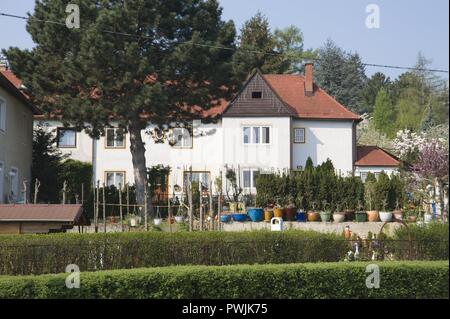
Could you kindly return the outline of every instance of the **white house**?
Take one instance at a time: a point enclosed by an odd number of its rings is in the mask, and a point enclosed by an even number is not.
[[[360,162],[363,152],[359,151],[356,144],[356,126],[360,120],[359,116],[351,112],[313,83],[313,65],[308,63],[305,67],[305,76],[297,75],[266,75],[256,71],[251,75],[240,92],[230,101],[226,101],[206,112],[217,120],[209,124],[200,119],[194,120],[190,128],[176,128],[164,136],[158,133],[153,125],[149,125],[142,133],[146,148],[146,159],[148,167],[160,164],[171,166],[171,173],[168,177],[169,185],[185,185],[188,177],[194,180],[200,180],[207,186],[229,167],[239,171],[239,182],[246,192],[255,192],[255,178],[259,173],[302,169],[309,156],[316,166],[330,158],[340,174],[363,174],[368,170],[386,166],[386,157],[371,157],[370,167]],[[98,140],[93,140],[83,132],[78,132],[63,127],[61,121],[39,118],[34,123],[43,122],[58,135],[58,147],[75,159],[93,163],[95,179],[108,185],[132,184],[134,179],[128,134],[121,134],[118,128],[106,129],[106,135]],[[380,149],[388,157],[392,157]],[[395,166],[388,167],[395,170]]]
[[[21,82],[8,70],[4,66],[0,65],[0,204],[7,203],[24,202],[24,181],[29,189],[31,177],[32,151],[33,115],[39,112],[30,102],[28,98],[20,90]]]

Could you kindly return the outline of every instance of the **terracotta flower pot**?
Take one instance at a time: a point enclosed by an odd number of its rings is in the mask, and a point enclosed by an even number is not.
[[[408,222],[413,223],[415,223],[417,220],[417,216],[408,216],[408,219],[407,217]]]
[[[296,209],[292,207],[287,207],[289,208],[285,208],[285,211],[286,221],[295,221],[296,217]]]
[[[273,212],[274,213],[274,217],[280,218],[284,219],[284,209],[282,208],[275,208]]]
[[[369,223],[370,222],[375,222],[379,221],[379,212],[374,210],[370,211],[367,211],[367,215]]]
[[[333,213],[333,221],[336,223],[341,223],[345,221],[345,213],[341,212],[337,212]]]
[[[403,220],[403,211],[401,210],[395,210],[394,209],[393,214],[394,219],[402,221],[400,220]]]
[[[264,221],[266,222],[270,222],[273,217],[274,217],[274,213],[273,210],[269,209],[266,209],[264,212]]]
[[[319,221],[320,217],[320,216],[318,212],[311,211],[307,213],[307,218],[309,222],[315,222]]]

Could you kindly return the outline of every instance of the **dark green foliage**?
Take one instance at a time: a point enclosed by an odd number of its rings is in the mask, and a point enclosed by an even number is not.
[[[366,108],[364,104],[363,95],[363,90],[366,79],[364,66],[358,54],[351,54],[346,52],[340,48],[332,41],[328,40],[322,48],[318,50],[319,57],[315,71],[315,79],[319,86],[343,105],[352,111],[360,114],[364,112]]]
[[[386,89],[382,88],[378,93],[375,102],[373,114],[373,122],[376,129],[385,134],[392,139],[394,137],[397,130],[396,123],[396,113],[389,93]]]
[[[372,113],[375,103],[376,98],[378,94],[381,89],[390,90],[391,88],[391,83],[390,78],[381,72],[376,72],[371,78],[367,79],[363,91],[363,96],[365,108],[361,110],[364,112]]]
[[[108,204],[119,204],[119,189],[112,185],[104,188],[102,187],[99,188],[99,218],[103,220],[103,190],[105,190],[105,202]],[[93,192],[91,191],[83,204],[84,212],[88,218],[93,219],[94,217],[93,208],[94,210],[94,203]],[[112,216],[116,217],[120,216],[119,206],[109,205],[105,205],[105,215],[107,219]],[[132,206],[129,207],[123,206],[123,214],[125,218],[129,214],[139,215],[138,209]],[[135,186],[128,186],[129,197],[129,201],[130,205],[136,205],[135,192]],[[126,205],[127,200],[126,185],[122,188],[122,205]]]
[[[366,284],[368,262],[311,264],[269,265],[246,265],[213,267],[201,266],[189,266],[105,271],[93,273],[82,272],[80,278],[80,289],[67,289],[65,283],[67,274],[38,276],[0,277],[0,299],[19,298],[26,299],[35,298],[78,299],[82,298],[97,299],[105,298],[158,299],[234,299],[273,298],[292,299],[380,298],[391,299],[404,298],[421,299],[442,298],[447,299],[449,295],[449,267],[448,262],[437,261],[429,262],[376,262],[380,269],[381,283],[378,289],[368,289]]]
[[[31,194],[34,194],[35,184],[36,179],[38,179],[40,183],[38,198],[38,202],[51,203],[55,203],[60,202],[61,198],[60,196],[61,186],[59,182],[59,175],[61,162],[65,157],[56,147],[56,137],[44,125],[38,125],[33,134],[32,167]]]
[[[64,272],[67,264],[77,264],[82,271],[178,265],[207,265],[287,263],[330,261],[340,261],[348,249],[348,244],[337,234],[325,234],[309,231],[287,231],[280,233],[262,231],[258,232],[222,232],[168,233],[156,232],[138,233],[58,234],[44,235],[0,236],[0,274],[36,274]]]
[[[81,202],[81,193],[82,195],[81,187],[83,184],[83,192],[86,197],[92,190],[92,164],[79,161],[71,159],[68,159],[60,164],[59,177],[59,184],[61,184],[65,181],[67,182],[66,197],[66,203],[75,203],[77,197],[79,202]]]
[[[293,201],[296,207],[310,210],[315,209],[335,211],[346,207],[350,209],[356,209],[359,203],[364,203],[364,187],[359,177],[352,176],[346,177],[339,177],[336,173],[333,165],[330,159],[315,168],[311,159],[312,158],[308,158],[307,163],[304,170],[300,172],[293,172],[289,175],[285,174],[279,175],[260,175],[257,180],[257,189],[256,202],[257,206],[262,207],[273,204],[286,205]]]
[[[395,240],[400,240],[408,243],[410,239],[415,242],[412,246],[412,259],[420,257],[418,258],[425,260],[449,260],[449,224],[433,223],[432,224],[417,226],[419,225],[410,225],[407,227],[402,227],[395,230],[393,238]],[[404,258],[407,251],[401,250],[394,255],[398,258]]]

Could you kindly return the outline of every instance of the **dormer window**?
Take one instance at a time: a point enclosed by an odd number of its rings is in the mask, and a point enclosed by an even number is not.
[[[261,99],[262,97],[262,92],[260,91],[253,91],[252,94],[252,99]]]

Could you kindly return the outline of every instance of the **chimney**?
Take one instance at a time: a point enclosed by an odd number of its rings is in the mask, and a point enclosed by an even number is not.
[[[305,95],[307,96],[311,96],[314,94],[313,83],[313,64],[312,62],[309,62],[305,63],[305,72],[304,70],[305,76]]]

